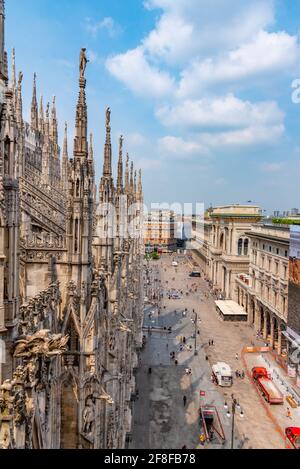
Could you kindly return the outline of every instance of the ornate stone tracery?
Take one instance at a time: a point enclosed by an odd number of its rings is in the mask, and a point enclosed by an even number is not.
[[[131,203],[142,201],[142,190],[136,191],[133,184],[129,184],[129,164],[123,181],[123,136],[120,140],[117,186],[112,179],[111,108],[106,109],[106,132],[103,173],[99,186],[101,204],[115,204],[117,215],[111,221],[97,215],[93,141],[88,136],[86,93],[87,52],[82,48],[79,63],[79,90],[75,122],[75,139],[73,155],[69,158],[66,125],[62,161],[58,141],[58,128],[55,97],[51,106],[47,104],[45,113],[43,99],[37,105],[37,80],[34,74],[30,123],[24,122],[22,108],[22,72],[16,77],[15,54],[13,54],[12,78],[8,86],[6,68],[0,71],[0,172],[0,339],[6,340],[7,364],[0,368],[0,449],[49,448],[96,448],[125,446],[126,434],[123,415],[130,412],[128,402],[119,396],[129,396],[134,391],[131,377],[136,361],[136,351],[141,341],[142,281],[141,267],[143,250],[142,239],[121,238],[122,230],[134,215],[125,213],[126,220],[121,220],[121,198],[125,197]],[[131,319],[135,326],[129,328],[125,318]]]

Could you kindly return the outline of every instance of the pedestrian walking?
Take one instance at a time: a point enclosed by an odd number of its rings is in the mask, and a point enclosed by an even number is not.
[[[240,354],[236,353],[236,358],[235,356],[236,360],[239,360],[239,355]]]
[[[178,364],[178,360],[175,360],[175,364],[177,367]]]
[[[291,419],[292,418],[291,411],[288,407],[287,409],[287,417]]]
[[[150,374],[151,376],[152,372],[152,368],[149,368],[148,370],[148,374]]]
[[[214,340],[212,340],[211,343],[212,346],[214,346]]]
[[[183,404],[185,408],[187,403],[187,398],[185,395],[183,398]]]

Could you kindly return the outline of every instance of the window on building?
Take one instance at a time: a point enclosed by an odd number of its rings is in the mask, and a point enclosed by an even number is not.
[[[288,251],[286,249],[285,253],[285,257],[288,257]]]
[[[249,247],[249,240],[247,239],[245,239],[244,244],[244,255],[246,256],[248,255]]]
[[[239,239],[238,244],[238,255],[241,256],[243,252],[243,239]]]

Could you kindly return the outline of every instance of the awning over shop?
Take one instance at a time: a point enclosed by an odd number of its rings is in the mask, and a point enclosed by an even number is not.
[[[231,300],[221,300],[219,301],[215,301],[216,306],[219,313],[225,322],[226,321],[247,321],[248,317],[248,313],[237,303]]]
[[[292,345],[294,348],[300,350],[300,336],[294,331],[292,329],[288,327],[287,330],[282,332],[282,333]]]

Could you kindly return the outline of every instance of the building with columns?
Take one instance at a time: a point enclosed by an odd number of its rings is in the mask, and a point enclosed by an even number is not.
[[[287,354],[286,332],[288,325],[288,294],[290,229],[289,225],[282,225],[262,222],[260,207],[235,205],[215,208],[206,213],[204,220],[195,220],[193,226],[193,233],[194,251],[204,272],[212,287],[223,299],[230,299],[241,305],[248,315],[248,321],[278,355],[285,358]]]
[[[0,320],[0,352],[5,349],[5,355],[0,353],[0,449],[103,448],[125,448],[131,432],[131,397],[135,390],[134,370],[137,366],[137,350],[142,346],[143,288],[143,193],[141,172],[137,173],[132,162],[130,171],[128,158],[125,173],[123,166],[123,138],[120,138],[117,185],[113,181],[110,108],[106,112],[106,134],[103,171],[98,197],[94,166],[96,157],[92,137],[88,132],[88,108],[86,100],[87,66],[86,49],[81,50],[79,62],[79,76],[73,152],[69,150],[67,124],[65,130],[62,158],[58,141],[58,128],[55,99],[44,108],[43,100],[38,104],[36,75],[34,75],[30,123],[24,121],[22,105],[22,72],[17,77],[15,55],[13,50],[10,80],[4,42],[4,1],[0,0]],[[126,230],[130,222],[135,230]]]
[[[225,299],[234,299],[234,281],[237,275],[242,272],[248,273],[250,249],[249,248],[249,238],[246,233],[250,228],[252,224],[261,220],[261,211],[258,206],[244,205],[232,205],[228,206],[222,206],[211,209],[204,220],[196,222],[194,236],[196,251],[202,262],[203,269],[212,285],[213,289],[219,293]]]
[[[288,315],[288,292],[289,270],[289,253],[290,233],[288,225],[257,224],[253,226],[251,230],[246,233],[250,241],[250,263],[248,275],[241,274],[237,276],[235,287],[235,299],[247,311],[248,315],[249,323],[253,325],[256,331],[260,333],[273,350],[280,356],[286,357],[287,351],[287,346],[285,337],[283,333],[287,329]]]

